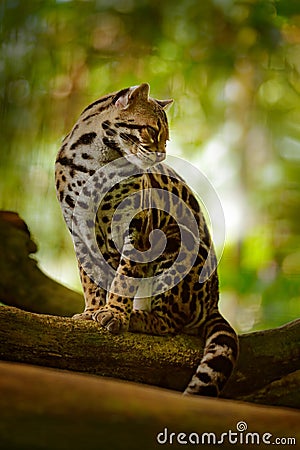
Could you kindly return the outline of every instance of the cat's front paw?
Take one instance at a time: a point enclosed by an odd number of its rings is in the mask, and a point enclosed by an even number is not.
[[[124,314],[118,313],[108,308],[109,307],[105,307],[94,312],[92,317],[94,321],[98,322],[101,326],[107,329],[110,333],[116,334],[128,330],[129,322],[126,318]]]
[[[78,320],[93,320],[92,312],[84,312],[82,313],[76,314],[72,316],[73,319]]]

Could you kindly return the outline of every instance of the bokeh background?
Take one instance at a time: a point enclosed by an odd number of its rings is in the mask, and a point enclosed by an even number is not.
[[[27,223],[39,245],[38,259],[43,270],[52,277],[75,289],[80,290],[74,251],[56,199],[54,187],[54,161],[61,142],[84,107],[104,94],[146,81],[150,83],[152,95],[158,98],[174,98],[174,104],[168,113],[172,137],[167,149],[170,154],[186,159],[206,175],[220,196],[226,220],[226,243],[219,267],[221,282],[221,309],[239,332],[276,326],[298,317],[300,310],[300,17],[300,0],[152,0],[44,1],[2,0],[0,4],[0,27],[1,45],[0,68],[1,129],[0,172],[0,208],[17,211]]]

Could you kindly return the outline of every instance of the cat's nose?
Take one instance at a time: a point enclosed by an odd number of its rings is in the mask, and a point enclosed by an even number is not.
[[[164,160],[165,158],[165,153],[160,152],[156,152],[156,162],[159,162]]]

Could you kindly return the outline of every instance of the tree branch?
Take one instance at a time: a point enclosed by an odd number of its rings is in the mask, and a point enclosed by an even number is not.
[[[27,225],[16,213],[7,211],[0,211],[0,253],[2,257],[0,259],[0,301],[7,305],[15,306],[32,312],[58,315],[65,316],[70,316],[83,310],[84,306],[83,296],[63,286],[46,276],[38,267],[37,263],[31,255],[37,251],[37,246],[32,240]]]
[[[119,450],[153,450],[159,447],[158,439],[161,444],[167,443],[169,448],[182,449],[184,440],[208,448],[208,442],[213,443],[221,439],[222,433],[227,433],[223,438],[222,448],[227,449],[235,448],[244,450],[246,438],[251,445],[254,433],[256,447],[264,447],[262,439],[267,439],[272,445],[277,437],[292,438],[299,442],[299,412],[292,410],[251,405],[245,403],[205,398],[187,398],[172,392],[129,383],[23,365],[0,363],[0,448],[14,450],[26,449],[38,449],[51,450],[55,449],[90,450],[108,449]],[[242,421],[247,430],[238,434],[237,423]],[[228,433],[231,429],[232,434],[230,443]]]

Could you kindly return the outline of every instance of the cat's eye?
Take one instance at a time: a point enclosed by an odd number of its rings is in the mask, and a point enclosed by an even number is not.
[[[159,130],[154,128],[150,126],[147,126],[147,129],[150,139],[154,142],[158,140],[158,136]]]

